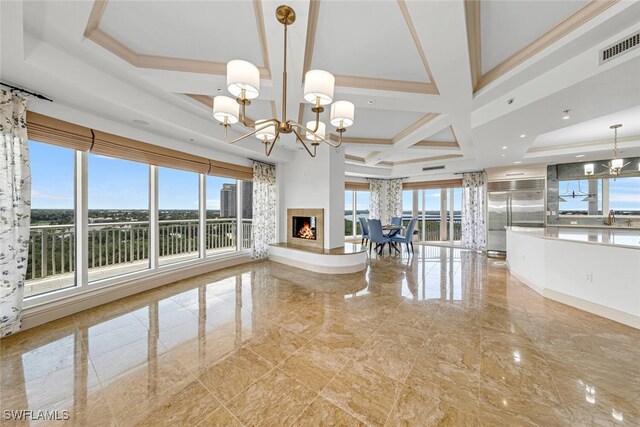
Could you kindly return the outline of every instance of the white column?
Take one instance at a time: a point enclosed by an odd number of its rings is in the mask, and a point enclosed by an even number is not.
[[[158,185],[158,167],[150,164],[149,175],[149,251],[150,267],[152,270],[158,268],[159,246],[159,214]]]
[[[85,288],[88,284],[88,218],[88,172],[87,168],[88,158],[88,152],[75,151],[75,192],[76,196],[75,205],[76,219],[75,224],[76,246],[76,262],[75,266],[76,272],[76,286]]]

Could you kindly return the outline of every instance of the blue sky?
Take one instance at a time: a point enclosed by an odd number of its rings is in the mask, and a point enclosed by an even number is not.
[[[91,154],[89,154],[88,179],[89,209],[148,209],[149,197],[149,165]],[[74,209],[74,151],[46,144],[30,141],[30,155],[32,174],[32,209]],[[159,167],[159,209],[198,209],[198,174],[189,172]],[[220,189],[223,183],[235,183],[236,180],[207,176],[207,209],[219,209]]]

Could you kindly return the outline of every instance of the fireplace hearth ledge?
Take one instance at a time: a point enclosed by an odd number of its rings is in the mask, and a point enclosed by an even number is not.
[[[269,259],[272,261],[299,268],[315,272],[329,274],[347,274],[361,271],[366,268],[366,261],[367,257],[366,250],[360,245],[348,243],[341,247],[329,249],[319,249],[281,242],[279,243],[271,244]]]

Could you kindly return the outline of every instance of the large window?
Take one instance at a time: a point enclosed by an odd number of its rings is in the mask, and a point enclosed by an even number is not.
[[[74,182],[75,154],[74,150],[50,145],[29,140],[32,183],[32,200],[29,255],[24,292],[26,297],[69,287],[75,286],[75,203]]]
[[[633,217],[640,216],[640,177],[621,177],[614,180],[609,178],[585,180],[568,180],[559,182],[559,214],[570,216],[607,216],[610,210],[614,211],[616,216],[629,216]]]
[[[359,220],[359,216],[368,219],[369,217],[369,191],[359,191],[345,190],[345,236],[355,237],[363,235]]]
[[[112,158],[99,155],[89,154],[88,159],[88,224],[87,261],[89,282],[149,268],[149,166],[145,164]]]
[[[604,180],[597,179],[591,180],[568,180],[559,182],[559,210],[561,215],[602,215],[603,209],[603,184]]]
[[[198,246],[199,214],[199,189],[198,174],[192,172],[160,167],[158,171],[159,231],[159,263],[163,265],[199,257]]]
[[[208,254],[232,251],[236,249],[237,201],[237,191],[238,185],[236,180],[212,176],[207,176],[206,181],[206,190],[207,194],[206,201],[207,218],[206,223],[206,249]]]

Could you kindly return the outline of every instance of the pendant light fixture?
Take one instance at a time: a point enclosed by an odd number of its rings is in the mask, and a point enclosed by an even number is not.
[[[620,174],[623,168],[630,163],[625,164],[623,159],[619,158],[618,157],[617,136],[618,130],[623,124],[616,124],[609,127],[614,130],[614,158],[611,160],[609,165],[602,165],[609,170],[610,175],[614,176],[614,182]]]
[[[254,123],[247,119],[245,112],[247,106],[251,104],[251,100],[258,98],[260,91],[260,71],[254,64],[243,60],[232,60],[227,63],[227,90],[236,99],[226,96],[216,96],[213,102],[213,116],[224,128],[225,141],[233,144],[254,134],[264,145],[265,155],[269,156],[281,134],[294,133],[297,141],[301,143],[312,158],[317,155],[317,146],[322,142],[336,148],[340,146],[345,129],[354,124],[355,105],[348,101],[334,101],[335,76],[325,70],[310,70],[304,76],[304,100],[312,104],[311,110],[315,115],[315,119],[303,125],[287,118],[286,110],[287,100],[287,27],[295,22],[296,14],[290,6],[282,5],[276,9],[276,18],[284,27],[284,45],[283,52],[284,60],[282,90],[282,117],[258,120]],[[331,103],[330,122],[339,135],[337,143],[327,136],[325,124],[320,121],[320,114]],[[237,122],[252,130],[239,138],[232,140],[227,139],[227,129]],[[310,141],[310,149],[305,140]]]

